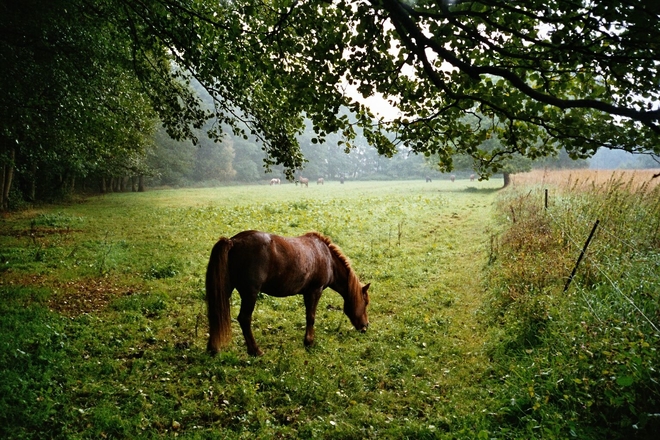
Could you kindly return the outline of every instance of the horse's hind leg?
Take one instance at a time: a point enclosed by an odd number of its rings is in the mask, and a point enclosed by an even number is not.
[[[247,347],[248,354],[255,356],[261,356],[263,353],[258,346],[252,332],[251,326],[252,316],[255,306],[258,292],[256,291],[244,294],[243,292],[239,292],[241,295],[241,306],[239,314],[237,318],[241,327],[242,331]]]
[[[304,341],[304,345],[308,347],[312,345],[314,341],[315,332],[314,331],[315,316],[318,303],[322,293],[322,290],[317,290],[319,291],[308,292],[304,295],[304,299],[306,310],[306,329]]]

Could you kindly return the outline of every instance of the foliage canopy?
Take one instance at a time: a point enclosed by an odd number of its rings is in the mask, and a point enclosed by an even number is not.
[[[437,154],[442,168],[449,171],[456,153],[472,156],[483,175],[501,168],[503,159],[515,154],[533,158],[553,155],[563,147],[574,158],[590,157],[600,146],[642,153],[660,153],[659,64],[660,6],[641,0],[448,1],[352,0],[241,0],[214,2],[202,0],[108,0],[56,2],[29,1],[17,6],[3,0],[5,14],[0,35],[3,63],[4,145],[24,139],[13,127],[22,127],[43,108],[31,102],[36,91],[28,85],[47,79],[49,103],[65,103],[68,110],[56,120],[48,119],[46,125],[64,123],[70,134],[88,133],[98,143],[117,126],[106,122],[130,123],[115,118],[127,107],[140,114],[128,121],[147,121],[151,116],[137,103],[149,102],[173,138],[191,137],[209,118],[217,120],[209,134],[219,139],[221,128],[228,125],[238,134],[258,136],[267,155],[267,165],[283,164],[291,175],[304,161],[296,136],[305,128],[305,118],[312,121],[319,143],[330,133],[340,133],[348,150],[360,131],[381,155],[392,156],[401,145],[425,155]],[[376,94],[384,98],[397,112],[394,118],[376,117],[362,99]],[[196,79],[214,99],[212,109],[202,104],[187,83]],[[88,110],[111,128],[80,127],[80,109]],[[30,11],[48,12],[25,28],[20,25]],[[118,105],[107,98],[125,90],[131,104]],[[498,138],[499,148],[481,148],[486,139]],[[29,72],[30,81],[13,81],[21,72]],[[15,56],[27,47],[32,49],[29,57]],[[465,115],[471,114],[481,123],[466,122]],[[97,115],[90,111],[99,108],[109,112]],[[75,106],[77,95],[85,105]]]
[[[122,0],[106,0],[120,4],[139,44],[151,42],[165,46],[176,63],[202,83],[215,99],[217,112],[223,122],[233,124],[240,119],[264,141],[270,160],[293,168],[300,165],[302,159],[294,134],[302,129],[304,115],[312,120],[320,141],[330,132],[341,132],[350,143],[359,124],[368,140],[382,154],[391,156],[402,143],[423,154],[437,153],[447,169],[455,152],[474,156],[484,173],[498,169],[501,159],[515,153],[532,158],[555,154],[563,146],[574,158],[589,156],[602,146],[635,152],[660,153],[659,73],[660,8],[642,0],[618,1],[551,0],[547,1],[404,1],[394,0],[347,1],[290,0],[269,2],[242,0],[219,3],[171,0],[142,2],[139,7]],[[400,112],[392,121],[374,117],[357,96],[368,97],[377,92]],[[500,139],[502,148],[486,151],[479,146],[492,136]],[[465,122],[464,116],[470,113],[484,122],[476,128]],[[355,118],[348,118],[340,109],[350,107]]]

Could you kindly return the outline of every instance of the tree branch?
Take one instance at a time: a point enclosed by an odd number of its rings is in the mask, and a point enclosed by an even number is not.
[[[530,86],[525,80],[511,70],[494,66],[478,66],[462,60],[437,42],[425,35],[412,17],[410,7],[405,6],[398,0],[382,0],[382,6],[388,13],[401,40],[405,42],[408,49],[416,54],[430,80],[440,89],[447,90],[446,86],[430,63],[425,53],[427,48],[432,49],[435,53],[475,81],[480,80],[481,75],[492,75],[505,79],[515,88],[533,100],[565,110],[575,108],[584,108],[597,110],[613,115],[620,116],[641,122],[655,132],[660,134],[660,126],[657,122],[660,118],[660,110],[642,111],[627,107],[618,106],[594,99],[565,99],[539,91]],[[371,0],[375,7],[379,6],[377,0]]]

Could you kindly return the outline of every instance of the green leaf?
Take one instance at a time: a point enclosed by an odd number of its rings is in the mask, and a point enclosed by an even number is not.
[[[617,377],[616,382],[619,386],[626,387],[632,385],[635,379],[631,376],[619,376],[621,377]]]

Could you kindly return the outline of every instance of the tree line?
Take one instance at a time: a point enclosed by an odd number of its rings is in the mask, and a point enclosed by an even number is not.
[[[563,151],[572,159],[588,158],[603,147],[656,156],[660,151],[660,51],[654,41],[660,41],[660,9],[643,0],[605,1],[502,2],[498,0],[436,2],[392,0],[287,0],[265,7],[260,0],[236,0],[229,2],[189,0],[0,0],[0,209],[7,209],[13,200],[49,200],[77,189],[138,189],[156,175],[145,159],[155,148],[160,128],[174,141],[189,140],[205,154],[232,155],[229,148],[216,151],[204,144],[205,139],[225,141],[230,133],[234,157],[230,169],[209,170],[211,162],[200,159],[193,164],[201,174],[243,178],[254,171],[250,154],[239,149],[239,140],[257,143],[263,165],[292,177],[304,166],[306,143],[323,146],[326,139],[355,154],[355,162],[373,162],[371,150],[386,158],[413,152],[432,159],[446,173],[467,161],[482,176],[507,171],[509,163],[551,157]],[[398,112],[390,120],[374,114],[362,99],[380,95]],[[210,104],[200,98],[197,85],[210,97]],[[387,166],[376,161],[370,168]],[[314,133],[307,139],[307,126]]]

